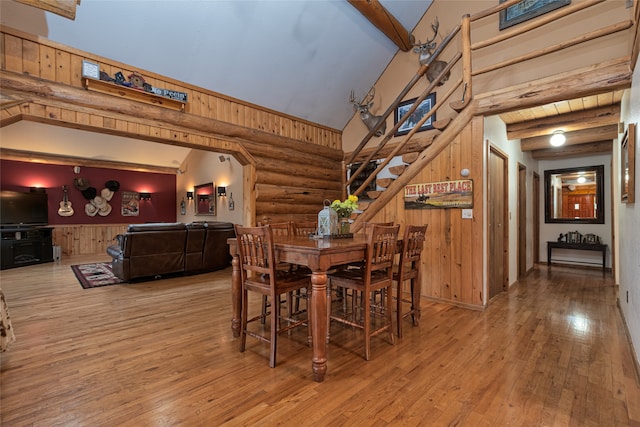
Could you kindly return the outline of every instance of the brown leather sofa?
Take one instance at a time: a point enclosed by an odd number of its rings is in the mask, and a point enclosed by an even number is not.
[[[171,274],[194,274],[226,268],[231,260],[227,238],[235,236],[233,223],[208,221],[187,224],[181,223],[153,223],[129,225],[125,233],[117,237],[118,243],[107,248],[107,252],[112,258],[112,268],[115,275],[125,281],[146,277],[158,277]]]

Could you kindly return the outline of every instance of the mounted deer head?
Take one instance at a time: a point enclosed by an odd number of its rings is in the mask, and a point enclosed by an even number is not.
[[[378,116],[371,114],[369,110],[374,104],[373,100],[375,93],[375,87],[372,87],[362,100],[358,101],[355,97],[353,89],[351,92],[349,102],[352,103],[355,111],[359,111],[361,119],[370,131],[376,127],[376,126],[382,118]],[[386,122],[375,132],[375,136],[380,137],[386,133]]]
[[[413,44],[414,48],[413,51],[419,54],[419,61],[420,65],[425,65],[433,54],[434,49],[438,46],[435,40],[438,34],[439,26],[438,18],[436,16],[436,21],[431,26],[434,33],[433,37],[424,43],[418,42],[418,44]],[[445,61],[435,60],[429,66],[425,75],[430,83],[446,68],[447,64]],[[449,71],[437,85],[443,85],[450,77]]]

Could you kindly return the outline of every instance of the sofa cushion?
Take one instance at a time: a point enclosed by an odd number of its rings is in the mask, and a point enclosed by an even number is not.
[[[130,224],[127,229],[127,232],[157,231],[182,230],[186,229],[186,225],[183,223],[145,223],[143,224]]]

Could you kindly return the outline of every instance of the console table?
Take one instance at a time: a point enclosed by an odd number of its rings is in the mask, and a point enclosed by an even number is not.
[[[571,243],[554,241],[547,241],[547,261],[548,265],[551,265],[552,257],[552,248],[564,249],[583,250],[594,251],[598,251],[602,253],[602,264],[603,274],[606,270],[606,257],[607,245],[605,244],[576,243]],[[591,264],[597,264],[595,263],[586,262],[574,261],[578,263]]]

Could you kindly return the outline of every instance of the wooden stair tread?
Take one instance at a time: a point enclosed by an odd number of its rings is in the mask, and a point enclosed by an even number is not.
[[[433,125],[435,129],[442,130],[446,128],[449,124],[451,122],[451,118],[447,118],[443,119],[437,120],[433,122]]]
[[[398,166],[393,166],[389,167],[389,172],[394,175],[396,175],[398,176],[402,174],[406,168],[406,165],[396,165]]]
[[[402,161],[405,163],[411,164],[415,162],[419,156],[421,154],[418,152],[413,152],[409,153],[406,153],[402,155]]]
[[[376,180],[376,185],[383,188],[387,188],[394,180],[391,178],[380,178]]]

